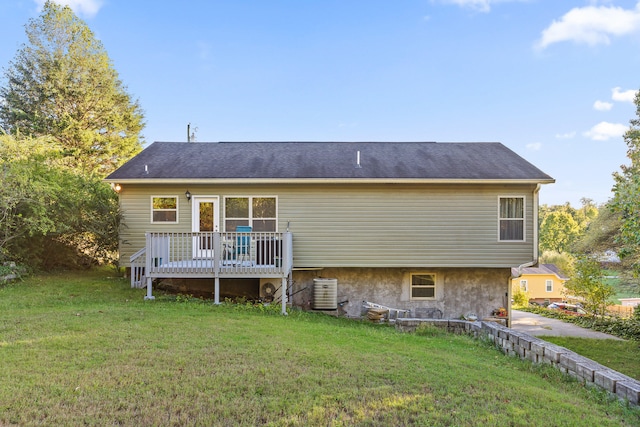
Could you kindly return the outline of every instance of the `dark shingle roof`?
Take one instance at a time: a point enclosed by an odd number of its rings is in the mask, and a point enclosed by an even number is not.
[[[559,278],[564,280],[568,280],[569,278],[560,272],[559,268],[554,264],[539,264],[539,267],[527,267],[521,269],[521,274],[528,274],[539,275],[554,274]],[[512,268],[512,275],[517,277],[517,268]]]
[[[389,179],[478,180],[518,180],[538,182],[554,182],[552,178],[500,143],[445,143],[423,142],[230,142],[208,143],[155,142],[109,176],[106,180],[175,179]],[[360,152],[360,168],[356,163]]]

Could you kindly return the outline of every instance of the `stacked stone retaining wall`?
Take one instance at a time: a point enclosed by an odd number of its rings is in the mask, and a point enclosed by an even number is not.
[[[567,349],[521,332],[516,331],[493,322],[469,322],[460,320],[418,319],[405,318],[396,320],[396,329],[405,332],[414,332],[421,323],[444,329],[451,333],[464,334],[486,339],[493,343],[506,354],[536,363],[543,363],[551,365],[563,372],[572,376],[585,384],[599,387],[623,400],[627,401],[636,406],[640,405],[640,381],[622,374]]]

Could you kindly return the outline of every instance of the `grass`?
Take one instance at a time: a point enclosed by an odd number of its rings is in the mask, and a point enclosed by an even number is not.
[[[534,365],[506,356],[484,342],[467,337],[434,333],[402,334],[390,327],[296,311],[284,318],[274,310],[254,309],[245,305],[220,305],[169,298],[143,302],[144,291],[130,289],[126,280],[108,277],[106,269],[89,272],[41,275],[0,288],[0,425],[215,425],[332,426],[355,425],[524,426],[533,425],[619,426],[640,424],[640,412],[596,390],[587,388],[549,367]]]
[[[604,273],[607,278],[603,279],[605,283],[611,285],[615,291],[615,295],[611,298],[616,304],[620,304],[619,298],[635,298],[640,297],[640,285],[637,280],[631,279],[622,275],[619,271],[613,270],[605,270]]]
[[[540,336],[539,338],[556,344],[576,352],[603,365],[636,379],[640,380],[640,347],[640,343],[636,341],[626,341],[591,339],[574,337]]]

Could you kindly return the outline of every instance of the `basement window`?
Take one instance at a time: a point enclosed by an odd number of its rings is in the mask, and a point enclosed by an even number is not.
[[[432,300],[436,298],[436,278],[435,274],[427,273],[413,273],[410,275],[411,287],[411,300]]]

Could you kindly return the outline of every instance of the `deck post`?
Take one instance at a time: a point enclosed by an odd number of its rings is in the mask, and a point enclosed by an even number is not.
[[[213,257],[214,279],[214,304],[220,304],[220,281],[219,277],[220,263],[222,252],[221,234],[218,232],[213,233],[213,246],[214,250]]]
[[[151,247],[151,237],[150,233],[146,233],[145,237],[146,239],[147,256],[145,258],[145,274],[147,275],[146,279],[147,283],[147,293],[143,300],[153,300],[156,298],[152,294],[152,278],[150,277],[151,273],[151,269],[152,255],[153,251]]]
[[[155,298],[156,297],[152,295],[152,279],[151,277],[147,277],[147,294],[144,298],[144,300],[154,300]]]
[[[281,286],[282,314],[287,316],[286,308],[288,301],[288,297],[287,293],[288,289],[288,278],[291,273],[293,267],[292,244],[292,233],[288,231],[283,234],[284,243],[282,249],[282,260],[283,274]]]

